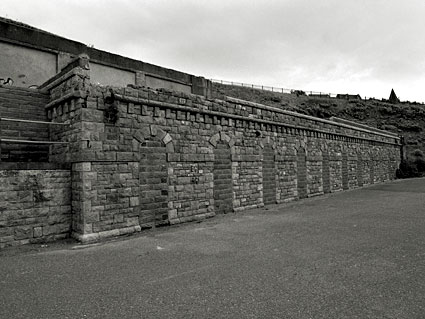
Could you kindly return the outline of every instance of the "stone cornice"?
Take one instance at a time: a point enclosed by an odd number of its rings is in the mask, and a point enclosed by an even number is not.
[[[384,131],[378,132],[378,129],[370,127],[369,128],[365,125],[359,124],[357,127],[357,123],[353,123],[353,125],[347,124],[352,121],[342,120],[346,123],[340,123],[330,120],[323,119],[290,111],[284,110],[277,108],[261,104],[243,100],[230,97],[226,97],[226,101],[233,103],[245,105],[265,110],[297,117],[323,123],[351,129],[364,132],[371,134],[378,135],[390,138],[399,138],[399,136],[393,133]]]
[[[334,125],[338,127],[347,128],[365,133],[384,137],[394,141],[381,141],[371,138],[364,137],[340,133],[297,125],[249,117],[217,111],[213,111],[204,109],[196,108],[164,102],[141,98],[140,98],[114,93],[116,99],[124,102],[166,108],[178,111],[197,113],[214,117],[222,117],[238,121],[243,121],[278,127],[285,128],[288,133],[295,135],[315,136],[318,137],[322,135],[325,138],[351,141],[360,143],[363,142],[400,146],[400,138],[392,135],[383,135],[376,132],[370,131],[356,127],[307,116],[309,120],[312,120]],[[292,116],[294,112],[287,113],[287,111],[283,112],[283,110],[263,106],[264,108],[274,112],[276,110]]]

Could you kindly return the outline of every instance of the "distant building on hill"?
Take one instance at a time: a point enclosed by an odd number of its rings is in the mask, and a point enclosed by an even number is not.
[[[355,95],[351,94],[337,94],[337,98],[339,99],[354,100],[361,100],[361,96],[358,94]]]
[[[321,93],[317,94],[313,93],[308,95],[309,97],[322,98],[330,98],[330,94],[319,94]]]

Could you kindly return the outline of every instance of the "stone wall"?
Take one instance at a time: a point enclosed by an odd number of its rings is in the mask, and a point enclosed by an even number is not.
[[[44,107],[48,102],[50,97],[48,93],[44,93],[34,89],[28,89],[9,86],[0,86],[0,111],[1,117],[25,119],[28,120],[33,120],[46,121],[47,119]]]
[[[49,140],[49,130],[48,125],[31,122],[24,122],[8,121],[4,119],[17,119],[33,121],[46,121],[47,117],[44,107],[49,100],[49,94],[40,92],[36,90],[7,86],[0,86],[0,140],[9,139],[18,140],[22,139],[35,141],[40,140]],[[1,153],[1,161],[23,161],[27,160],[36,161],[47,161],[49,148],[45,145],[23,144],[7,142],[2,141],[0,145]]]
[[[384,130],[389,130],[403,136],[404,140],[404,158],[415,159],[414,152],[418,149],[425,152],[425,136],[424,132],[425,124],[425,107],[419,103],[413,102],[404,102],[396,104],[392,104],[387,101],[372,99],[363,100],[355,99],[319,97],[304,95],[268,91],[254,88],[247,86],[227,85],[214,82],[212,85],[212,96],[218,98],[224,96],[229,96],[263,104],[274,107],[319,117],[324,118],[330,118],[339,117],[338,121],[345,121],[340,118],[355,122],[355,126],[367,125],[371,131],[377,128]]]
[[[89,67],[83,64],[75,66],[73,78],[61,73],[49,88],[53,93],[48,113],[52,121],[71,124],[52,135],[58,140],[70,142],[66,145],[51,147],[52,161],[67,161],[72,163],[73,235],[83,241],[137,231],[141,229],[202,219],[219,214],[314,196],[380,182],[394,178],[400,155],[400,141],[397,135],[303,115],[232,98],[226,98],[221,100],[165,90],[152,90],[141,87],[116,88],[91,85]]]
[[[55,165],[47,164],[24,164],[1,163],[0,168],[0,248],[8,246],[45,242],[68,237],[70,233],[71,222],[71,198],[70,169],[59,168]]]

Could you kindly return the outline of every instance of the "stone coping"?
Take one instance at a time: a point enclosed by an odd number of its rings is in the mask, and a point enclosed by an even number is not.
[[[295,112],[284,110],[278,108],[265,105],[253,102],[226,96],[225,100],[232,103],[235,103],[258,108],[275,112],[289,115],[310,120],[324,123],[336,126],[348,128],[358,131],[366,132],[366,133],[383,136],[389,138],[401,139],[398,135],[394,133],[380,130],[380,133],[375,128],[360,124],[352,121],[344,120],[340,122],[329,120],[319,118]]]
[[[306,127],[298,125],[293,125],[286,123],[267,120],[259,119],[238,115],[217,111],[214,111],[191,107],[142,98],[140,98],[114,93],[115,98],[122,101],[131,103],[162,107],[181,111],[194,112],[211,116],[217,116],[226,117],[235,120],[239,120],[279,126],[297,130],[302,130],[308,132],[313,132],[321,134],[326,134],[330,136],[335,136],[357,140],[384,144],[397,145],[397,146],[401,145],[399,136],[387,135],[357,127],[318,118],[284,110],[246,101],[236,99],[232,102],[240,104],[243,102],[249,103],[248,106],[260,107],[266,110],[304,118],[315,121],[333,125],[334,126],[348,128],[355,131],[368,133],[377,136],[382,136],[393,140],[392,142],[386,141],[378,141],[372,138],[357,136],[314,128]],[[256,104],[255,106],[251,104]]]

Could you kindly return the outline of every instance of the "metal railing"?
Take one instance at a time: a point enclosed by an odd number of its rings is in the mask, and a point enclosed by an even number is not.
[[[9,143],[14,143],[35,144],[66,144],[69,142],[64,142],[41,140],[18,139],[6,138],[2,138],[1,129],[1,125],[0,127],[0,142]],[[43,121],[31,120],[18,119],[12,118],[7,118],[1,117],[0,119],[0,123],[4,121],[7,122],[13,122],[30,123],[34,124],[51,125],[68,125],[70,124],[64,123],[59,123]]]
[[[228,85],[237,86],[268,91],[279,93],[294,94],[299,93],[297,94],[302,94],[302,92],[306,95],[312,96],[325,97],[335,97],[339,94],[333,93],[329,93],[317,91],[309,91],[297,89],[293,89],[277,87],[261,85],[251,84],[239,82],[220,80],[214,79],[210,79],[211,82],[216,83]]]
[[[385,99],[383,98],[368,97],[366,96],[362,97],[358,94],[340,93],[329,93],[325,92],[294,89],[285,88],[269,86],[259,85],[239,82],[214,79],[210,79],[211,82],[221,84],[235,86],[243,87],[273,92],[287,94],[305,95],[306,96],[322,98],[335,98],[339,97],[342,99],[360,99],[364,100],[385,101]],[[404,101],[400,103],[408,103],[424,105],[424,102],[416,102]]]

